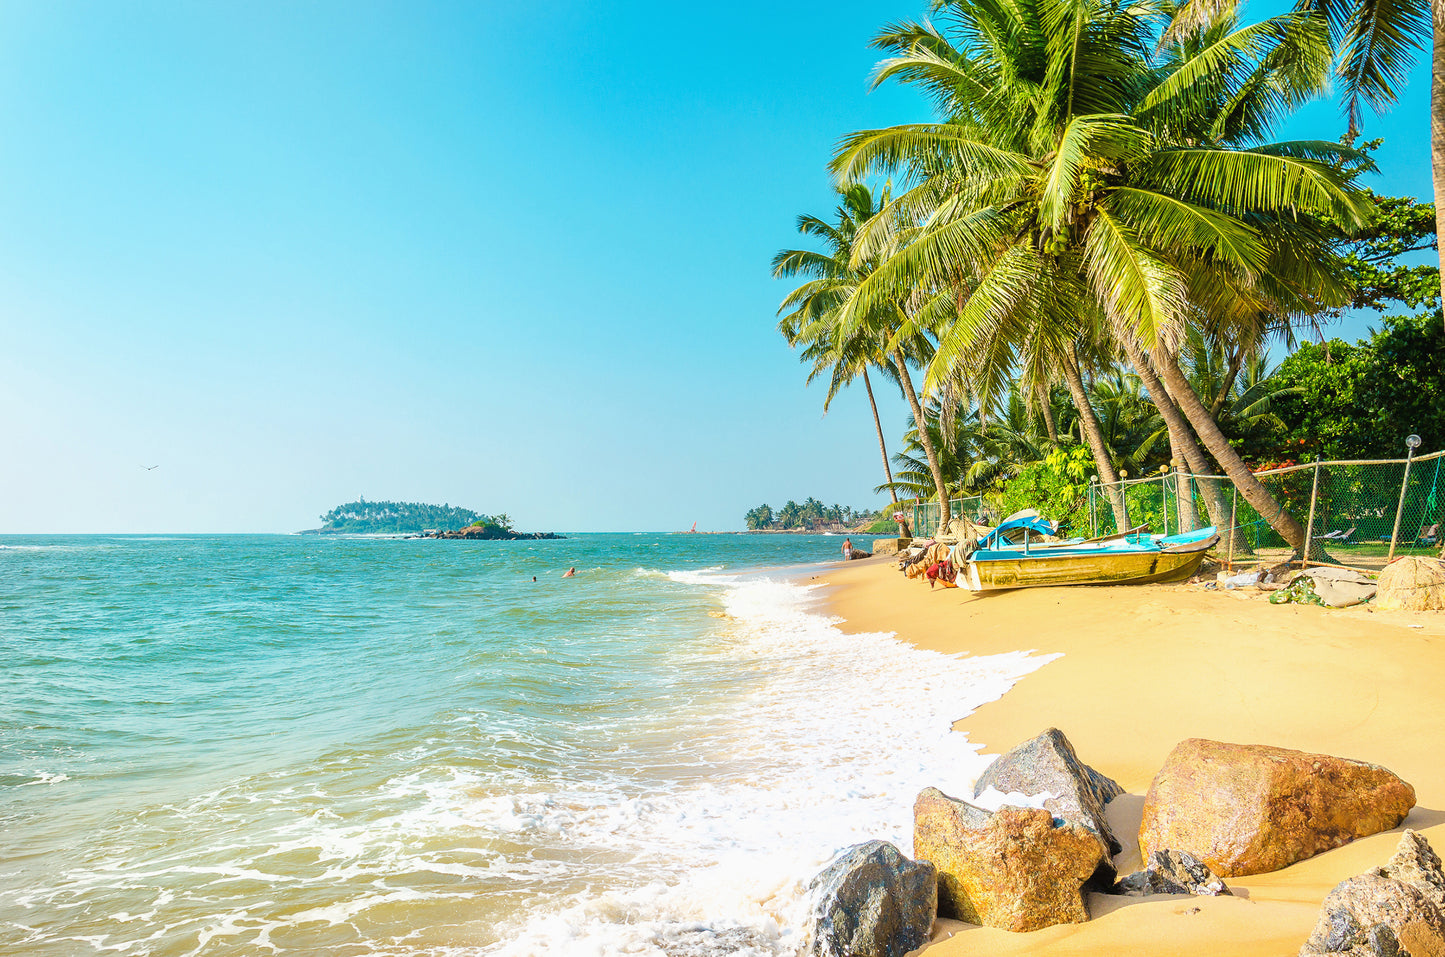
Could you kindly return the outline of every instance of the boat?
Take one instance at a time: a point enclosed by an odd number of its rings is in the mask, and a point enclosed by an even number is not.
[[[961,543],[952,551],[959,585],[975,592],[1031,587],[1088,584],[1134,584],[1183,581],[1196,573],[1208,549],[1220,540],[1215,527],[1211,526],[1171,536],[1149,534],[1147,527],[1093,539],[1056,540],[1057,525],[1031,510],[1008,517],[976,541]]]

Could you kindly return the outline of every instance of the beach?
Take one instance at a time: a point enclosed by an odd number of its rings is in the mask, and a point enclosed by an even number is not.
[[[1090,894],[1091,921],[1021,934],[939,920],[928,956],[1137,954],[1294,956],[1311,932],[1324,897],[1337,883],[1387,861],[1406,826],[1422,832],[1438,850],[1445,850],[1445,767],[1439,741],[1445,726],[1445,615],[1270,604],[1262,594],[1206,589],[1188,585],[1039,588],[976,595],[961,589],[932,589],[903,577],[887,557],[832,568],[814,581],[828,583],[826,608],[848,633],[890,632],[922,649],[967,657],[1030,649],[1041,655],[1062,655],[1023,677],[1007,694],[962,716],[953,727],[988,754],[1000,754],[1051,726],[1065,731],[1083,761],[1117,781],[1128,792],[1108,804],[1111,826],[1125,846],[1115,861],[1121,875],[1138,868],[1137,827],[1149,782],[1177,742],[1192,737],[1278,746],[1357,759],[1384,766],[1416,787],[1417,805],[1399,829],[1359,840],[1273,873],[1227,880],[1235,896],[1127,898]]]

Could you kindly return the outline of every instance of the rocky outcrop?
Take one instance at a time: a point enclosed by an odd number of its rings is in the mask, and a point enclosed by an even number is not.
[[[1423,837],[1407,829],[1394,856],[1385,866],[1341,883],[1326,897],[1315,929],[1300,952],[1301,957],[1344,953],[1355,957],[1434,957],[1445,952],[1445,877],[1440,860]]]
[[[555,533],[525,533],[510,531],[492,526],[470,527],[456,530],[435,532],[425,537],[441,539],[489,540],[552,540],[565,538]]]
[[[1435,558],[1403,557],[1386,566],[1378,577],[1375,608],[1413,611],[1445,610],[1445,562]]]
[[[1042,806],[1064,820],[1083,825],[1099,837],[1109,856],[1119,853],[1121,846],[1108,827],[1104,810],[1105,803],[1125,791],[1120,785],[1081,762],[1067,737],[1057,729],[1051,728],[997,759],[975,783],[974,798],[980,797],[989,787],[1004,793],[1018,792],[1028,796],[1048,793],[1054,796],[1042,802]]]
[[[890,843],[874,840],[850,848],[814,878],[808,889],[813,902],[801,949],[803,957],[900,957],[927,944],[937,905],[937,880],[934,865],[923,861],[911,861]]]
[[[920,793],[915,804],[914,855],[931,863],[937,868],[939,915],[1016,932],[1031,931],[1062,923],[1079,923],[1089,919],[1083,888],[1107,858],[1099,836],[1081,824],[1056,819],[1049,809],[1004,807],[994,813],[978,808],[928,787]]]
[[[1365,836],[1398,826],[1415,802],[1414,788],[1386,769],[1358,761],[1267,746],[1231,744],[1192,738],[1177,745],[1153,781],[1146,798],[1140,833],[1141,854],[1148,855],[1157,850],[1179,850],[1191,853],[1221,877],[1266,873]]]
[[[894,538],[881,538],[872,540],[872,554],[878,556],[894,555],[907,548],[912,539],[892,537]]]
[[[1121,879],[1113,890],[1117,893],[1128,896],[1143,896],[1155,894],[1183,894],[1199,896],[1233,895],[1225,883],[1202,862],[1189,853],[1175,850],[1163,850],[1151,852],[1145,868]]]

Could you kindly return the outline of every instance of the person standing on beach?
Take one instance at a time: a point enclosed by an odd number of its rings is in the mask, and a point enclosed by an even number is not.
[[[845,540],[841,547],[843,559],[845,561],[851,559],[852,547],[850,538],[845,538]]]

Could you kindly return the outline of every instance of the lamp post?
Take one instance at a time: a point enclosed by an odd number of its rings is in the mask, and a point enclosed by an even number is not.
[[[1405,440],[1407,455],[1394,525],[1391,538],[1390,546],[1387,556],[1387,564],[1392,562],[1398,539],[1398,535],[1407,489],[1412,460],[1414,451],[1420,446],[1422,440],[1417,434],[1410,434]]]

